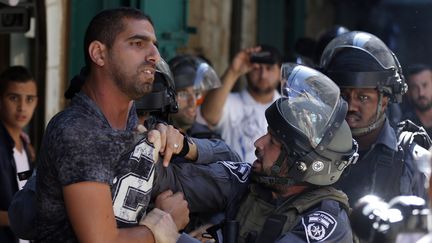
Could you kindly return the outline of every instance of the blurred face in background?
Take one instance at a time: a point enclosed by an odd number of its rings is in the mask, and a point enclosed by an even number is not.
[[[408,79],[408,95],[416,109],[420,111],[426,111],[432,108],[432,72],[429,70],[425,70],[415,74],[411,75]]]
[[[24,82],[9,82],[3,94],[0,94],[0,116],[1,120],[6,127],[10,129],[16,129],[20,130],[24,128],[30,121],[32,117],[37,104],[37,91],[36,82],[33,80],[29,80]]]
[[[260,64],[247,74],[248,88],[251,91],[257,94],[261,94],[263,95],[271,93],[278,87],[280,76],[280,67],[278,63],[274,64]]]
[[[177,100],[179,108],[178,113],[172,114],[172,118],[175,126],[179,128],[183,133],[192,126],[195,121],[197,114],[197,99],[199,96],[192,86],[190,86],[185,88],[177,90]]]

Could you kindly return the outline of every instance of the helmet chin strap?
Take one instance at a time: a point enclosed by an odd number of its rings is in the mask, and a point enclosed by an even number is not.
[[[268,175],[260,173],[253,173],[252,178],[254,181],[267,186],[278,185],[291,186],[299,183],[295,180],[291,178],[279,176],[282,164],[286,161],[287,157],[287,155],[285,147],[282,147],[281,151],[277,159],[274,164],[271,168],[271,172],[270,175]]]
[[[300,182],[293,180],[295,179],[283,177],[267,176],[263,174],[259,174],[255,173],[252,176],[252,180],[260,184],[262,184],[266,186],[270,186],[279,185],[290,186],[298,184]]]
[[[376,112],[376,116],[377,118],[374,123],[364,128],[355,128],[351,129],[352,135],[355,137],[365,135],[378,128],[384,123],[386,116],[383,112],[382,106],[383,94],[381,91],[379,94],[377,111]]]

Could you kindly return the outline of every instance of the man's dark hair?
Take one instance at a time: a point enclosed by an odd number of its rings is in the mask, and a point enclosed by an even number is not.
[[[22,83],[27,82],[30,80],[34,80],[33,76],[29,70],[26,67],[22,66],[11,66],[5,70],[1,73],[0,74],[0,94],[3,94],[7,88],[8,84],[11,82],[18,82]]]
[[[90,43],[96,40],[104,44],[109,48],[111,48],[118,34],[124,30],[124,19],[148,20],[153,26],[153,23],[150,17],[138,9],[126,7],[117,8],[104,10],[98,13],[91,21],[88,26],[85,34],[84,43],[84,47],[85,65],[89,68],[91,63],[91,59],[89,55],[88,50]]]
[[[427,70],[432,71],[431,67],[425,64],[421,63],[416,63],[418,64],[413,64],[409,66],[408,65],[407,72],[407,77],[409,77],[413,75],[415,75],[419,73]]]
[[[261,50],[260,52],[269,52],[272,64],[277,64],[281,65],[282,63],[282,56],[278,49],[275,47],[271,45],[267,44],[260,44]]]

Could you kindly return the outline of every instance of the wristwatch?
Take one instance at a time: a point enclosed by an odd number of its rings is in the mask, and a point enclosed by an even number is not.
[[[184,133],[183,145],[182,149],[177,156],[181,157],[185,157],[189,152],[190,150],[189,143],[193,143],[190,141],[189,142],[190,138],[186,135]]]

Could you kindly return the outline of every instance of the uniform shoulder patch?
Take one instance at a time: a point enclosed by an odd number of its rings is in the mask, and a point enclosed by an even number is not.
[[[333,216],[323,211],[315,211],[307,215],[302,218],[302,223],[304,227],[306,237],[308,242],[323,242],[330,237],[335,230],[337,225],[337,222]]]
[[[217,162],[225,166],[230,172],[233,175],[241,182],[243,183],[246,182],[249,176],[251,169],[251,165],[248,163],[237,162],[225,161],[221,161]]]

